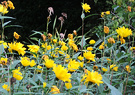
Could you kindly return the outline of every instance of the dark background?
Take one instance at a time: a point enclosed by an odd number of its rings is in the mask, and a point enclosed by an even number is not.
[[[6,28],[5,31],[5,35],[9,38],[7,39],[12,39],[13,37],[13,32],[15,31],[19,34],[21,35],[20,41],[22,40],[26,40],[26,36],[27,37],[33,32],[31,32],[32,30],[41,31],[45,31],[46,27],[47,17],[49,15],[47,10],[49,6],[50,7],[53,7],[54,11],[54,15],[50,17],[52,21],[49,26],[49,32],[52,33],[52,26],[55,16],[60,17],[62,12],[68,13],[67,14],[67,19],[64,23],[62,32],[64,32],[65,29],[67,29],[67,34],[72,32],[80,27],[82,23],[81,22],[81,15],[82,9],[81,4],[82,0],[10,0],[14,3],[15,9],[13,10],[9,10],[9,13],[5,15],[10,16],[16,18],[15,20],[10,20],[13,21],[9,24],[15,25],[19,25],[23,26],[21,28],[15,27]],[[92,28],[97,25],[101,24],[100,15],[100,13],[103,11],[111,10],[111,6],[113,6],[107,2],[105,1],[107,0],[98,0],[98,2],[96,3],[92,0],[85,0],[85,2],[89,4],[91,8],[90,13],[85,13],[86,16],[92,14],[99,14],[99,15],[90,17],[85,20],[85,28],[84,32],[90,31],[88,30]],[[59,25],[60,23],[61,22],[57,20],[57,24]],[[79,33],[79,35],[81,35],[81,29]],[[91,34],[90,35],[91,37]]]

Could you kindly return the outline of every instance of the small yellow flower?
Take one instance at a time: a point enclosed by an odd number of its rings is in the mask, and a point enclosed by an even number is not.
[[[102,68],[102,71],[105,72],[108,70],[106,68]]]
[[[105,12],[101,12],[101,17],[103,18],[105,14]]]
[[[80,55],[79,57],[78,55],[78,59],[81,61],[85,58]]]
[[[108,15],[110,14],[110,11],[108,11],[104,12]]]
[[[128,64],[125,68],[126,71],[130,73],[131,71],[130,72],[131,69],[129,65]]]
[[[116,65],[112,64],[111,66],[110,64],[110,69],[116,71],[118,71],[118,67]]]
[[[121,38],[120,37],[121,44],[124,44],[125,43],[125,39]]]
[[[95,61],[94,57],[95,59],[95,54],[91,54],[93,53],[90,51],[86,52],[84,52],[83,55],[86,59],[90,61],[91,59],[91,61]]]
[[[30,65],[30,67],[32,67],[36,65],[35,61],[33,60],[31,60]]]
[[[50,58],[46,55],[43,55],[42,58],[44,60],[46,60]]]
[[[5,58],[1,58],[0,60],[0,64],[5,65],[7,65],[7,60],[9,59]]]
[[[77,71],[75,70],[79,69],[80,63],[76,61],[71,59],[69,63],[68,64],[68,70],[72,72]]]
[[[64,45],[62,45],[61,50],[63,51],[67,51],[68,49],[68,47]]]
[[[4,89],[8,91],[10,91],[10,86],[9,86],[5,84],[1,87]]]
[[[53,43],[57,43],[57,39],[53,39]]]
[[[8,12],[7,8],[0,4],[0,13],[5,14],[9,13]]]
[[[91,11],[88,11],[91,9],[90,4],[89,6],[86,2],[85,4],[83,3],[82,2],[82,7],[85,11],[86,13]]]
[[[112,43],[111,44],[115,43],[115,42],[114,38],[110,37],[108,40],[108,43]]]
[[[14,33],[14,37],[17,39],[19,39],[20,35],[18,35],[15,31]]]
[[[46,82],[43,82],[43,88],[45,88],[47,84]]]
[[[48,68],[52,68],[55,64],[56,65],[53,60],[49,59],[46,59],[44,64],[46,64],[44,65]]]
[[[116,30],[116,31],[121,38],[130,36],[131,34],[132,36],[132,30],[124,27],[124,26],[117,29]]]
[[[91,44],[95,44],[95,40],[90,40],[89,43]]]
[[[88,52],[89,51],[92,51],[94,49],[91,47],[87,47]]]
[[[20,67],[17,67],[19,68],[12,71],[13,73],[13,77],[17,79],[15,80],[22,80],[23,79],[22,74],[20,71]]]
[[[130,50],[135,50],[135,47],[131,47]]]
[[[47,48],[47,50],[50,50],[51,49],[51,45],[48,45]]]
[[[61,92],[60,91],[57,87],[57,86],[54,85],[51,87],[51,91],[49,91],[53,94],[57,94]]]
[[[37,45],[26,45],[29,47],[28,51],[29,49],[31,53],[32,52],[37,53],[40,47]]]
[[[11,9],[15,9],[14,5],[13,4],[10,0],[8,0],[7,3],[8,3],[8,7]]]
[[[53,70],[55,74],[58,79],[63,81],[66,82],[66,81],[68,82],[72,81],[69,79],[71,78],[71,74],[67,72],[69,71],[65,68],[61,66],[63,65],[56,65],[58,66],[54,66],[53,69]]]
[[[65,83],[65,85],[67,89],[71,89],[72,88],[72,84],[70,83]]]
[[[73,38],[73,34],[68,34],[68,38],[72,40]]]
[[[21,61],[20,61],[23,66],[29,66],[30,64],[30,59],[27,57],[21,57]]]
[[[104,49],[104,47],[105,46],[101,45],[100,44],[99,49]]]
[[[109,64],[111,60],[112,59],[107,58],[106,60],[107,60]]]
[[[106,26],[104,26],[104,33],[108,34],[109,32],[109,28]]]
[[[41,73],[43,67],[39,65],[38,64],[37,69],[36,71]]]

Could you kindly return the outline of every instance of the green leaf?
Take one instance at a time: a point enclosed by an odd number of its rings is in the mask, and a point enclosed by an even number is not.
[[[85,40],[85,36],[83,36],[82,40],[81,38],[80,46],[83,46],[84,47],[86,43]]]
[[[81,18],[84,19],[85,18],[85,14],[83,13],[82,12]]]
[[[0,19],[15,19],[15,18],[7,16],[1,16],[0,14]]]
[[[15,69],[16,65],[21,61],[19,60],[14,60],[12,66],[11,64],[11,69]]]
[[[111,89],[111,94],[114,95],[122,95],[122,94],[119,90],[114,87],[115,86],[110,85],[108,78],[105,77],[105,76],[101,76],[104,78],[102,79],[105,84]]]
[[[74,54],[72,58],[77,58],[81,52],[76,53],[75,56]]]
[[[14,95],[21,95],[28,94],[26,95],[34,94],[35,95],[35,93],[31,92],[16,92],[18,93],[14,93]]]
[[[4,47],[2,43],[0,46],[0,56],[4,51]]]
[[[10,23],[12,21],[8,21],[6,22],[1,26],[3,27]]]

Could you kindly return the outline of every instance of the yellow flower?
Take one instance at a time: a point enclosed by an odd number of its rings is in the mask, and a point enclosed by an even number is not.
[[[76,44],[73,44],[72,46],[73,50],[75,50],[77,53],[78,49],[78,48]]]
[[[29,47],[28,51],[29,49],[31,53],[32,52],[37,53],[40,47],[37,45],[26,45]]]
[[[62,41],[59,41],[59,45],[65,45],[66,43]]]
[[[53,34],[48,33],[48,38],[51,39],[52,35]]]
[[[13,4],[10,0],[8,0],[7,3],[8,3],[8,7],[11,9],[15,9],[14,5]]]
[[[0,64],[5,65],[7,65],[7,60],[9,59],[5,58],[1,58],[0,60]]]
[[[46,48],[47,48],[47,43],[42,43],[41,47]]]
[[[72,40],[73,38],[73,34],[68,34],[68,38]]]
[[[101,45],[100,44],[99,49],[104,49],[104,47],[105,46]]]
[[[51,91],[49,91],[53,94],[57,94],[61,92],[60,91],[57,87],[57,86],[54,85],[51,87]]]
[[[23,66],[29,66],[30,64],[30,59],[27,57],[21,57],[21,61],[20,61]]]
[[[95,54],[91,54],[93,53],[90,51],[86,52],[86,50],[83,54],[83,55],[86,59],[90,61],[91,59],[91,61],[95,61],[95,60],[94,57],[95,59]]]
[[[57,39],[53,39],[53,43],[57,43]]]
[[[78,55],[78,59],[81,61],[85,58],[80,55],[79,57]]]
[[[110,14],[110,11],[108,11],[104,12],[108,15]]]
[[[121,27],[117,29],[116,30],[116,31],[121,38],[130,36],[131,34],[132,36],[132,32],[131,29],[125,28],[124,26],[122,27]]]
[[[67,89],[71,89],[72,88],[72,84],[70,83],[65,83],[65,85]]]
[[[112,43],[111,44],[115,43],[115,42],[114,38],[110,37],[108,40],[108,43]]]
[[[46,64],[44,65],[48,68],[51,68],[55,65],[54,61],[50,59],[46,59],[44,64]]]
[[[23,79],[22,74],[20,71],[20,67],[17,67],[19,68],[12,71],[13,73],[13,77],[17,79],[15,80],[22,80]]]
[[[9,52],[14,53],[12,51],[14,50],[18,52],[20,56],[21,53],[22,57],[26,52],[25,53],[26,48],[22,47],[25,45],[23,44],[19,42],[20,43],[16,42],[12,43],[13,42],[9,43],[8,42],[9,49],[8,47]]]
[[[41,73],[43,67],[38,65],[37,68],[37,70],[36,71]]]
[[[75,70],[79,69],[80,64],[78,64],[80,63],[74,60],[72,62],[72,58],[68,64],[68,70],[72,72],[77,71]]]
[[[125,43],[125,39],[121,38],[120,37],[121,44],[124,44]]]
[[[63,55],[66,54],[62,51],[59,51],[58,50],[59,54]]]
[[[105,13],[106,12],[101,12],[101,17],[104,17]]]
[[[109,28],[106,26],[104,26],[104,33],[108,34],[109,32]]]
[[[32,67],[36,65],[35,61],[33,60],[31,60],[30,65],[30,67]]]
[[[43,88],[45,88],[47,84],[46,82],[43,82]]]
[[[95,44],[95,40],[90,40],[89,43],[91,44]]]
[[[91,47],[87,47],[88,52],[89,51],[92,51],[94,49]]]
[[[17,39],[19,39],[20,35],[18,35],[15,31],[14,33],[14,37]]]
[[[106,68],[102,68],[102,71],[105,72],[108,70]]]
[[[85,11],[86,13],[91,11],[88,11],[91,9],[90,4],[89,6],[86,2],[85,4],[83,3],[82,2],[82,7]]]
[[[128,64],[125,69],[127,72],[132,72],[130,71],[131,69],[129,65]]]
[[[10,86],[9,86],[5,84],[1,87],[4,89],[8,91],[10,91]]]
[[[135,50],[135,47],[131,47],[130,50]]]
[[[68,49],[68,47],[64,45],[62,45],[61,50],[63,51],[67,51]]]
[[[66,82],[66,81],[68,82],[72,81],[69,79],[71,78],[71,74],[67,72],[69,71],[65,68],[61,66],[63,65],[56,65],[58,66],[54,66],[53,69],[53,70],[55,74],[58,79],[63,81]]]
[[[47,47],[47,50],[50,50],[51,48],[51,46],[49,44]]]
[[[94,64],[93,69],[94,71],[98,71],[98,66],[95,66]]]
[[[110,64],[110,69],[116,71],[118,71],[118,67],[116,65],[112,64],[111,66]]]
[[[0,13],[4,14],[8,13],[8,12],[7,8],[0,4]]]
[[[112,59],[107,58],[106,60],[107,60],[109,64],[111,60]]]
[[[87,74],[84,75],[83,80],[85,79],[85,80],[84,84],[85,83],[91,82],[95,84],[96,83],[99,87],[99,83],[100,84],[104,82],[102,80],[101,82],[102,78],[101,74],[97,74],[99,73],[95,71],[94,73],[92,69],[92,72],[88,71],[87,70]]]

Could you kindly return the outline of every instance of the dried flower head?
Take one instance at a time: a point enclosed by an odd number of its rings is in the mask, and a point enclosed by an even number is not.
[[[61,16],[57,19],[61,21],[61,26],[62,26],[64,22],[64,18]]]
[[[48,7],[49,16],[50,16],[55,13],[54,12],[54,11],[52,7]]]
[[[63,17],[64,16],[67,20],[67,14],[65,13],[61,13]]]
[[[46,39],[46,37],[43,33],[41,36],[44,42]]]

